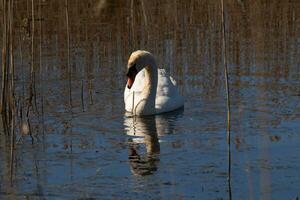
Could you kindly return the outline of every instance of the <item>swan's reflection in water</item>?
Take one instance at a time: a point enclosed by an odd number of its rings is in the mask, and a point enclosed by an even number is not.
[[[129,161],[131,170],[134,175],[141,175],[139,176],[149,175],[156,171],[159,160],[160,148],[159,138],[160,138],[164,135],[173,133],[176,123],[177,119],[182,116],[183,112],[183,108],[178,110],[160,115],[148,116],[139,117],[125,116],[124,121],[125,129],[128,135],[133,137],[128,138],[129,150]],[[142,152],[145,151],[145,153]]]

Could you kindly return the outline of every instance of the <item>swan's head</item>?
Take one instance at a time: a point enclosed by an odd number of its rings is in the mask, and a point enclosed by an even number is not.
[[[147,66],[149,66],[153,67],[155,63],[155,61],[154,57],[150,52],[142,50],[136,50],[138,51],[134,51],[130,56],[128,61],[127,70],[126,76],[128,77],[127,86],[130,89],[132,86],[134,82],[135,78],[139,71],[140,71]]]

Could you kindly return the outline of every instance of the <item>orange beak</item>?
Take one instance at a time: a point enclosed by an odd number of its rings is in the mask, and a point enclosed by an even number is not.
[[[134,82],[135,78],[135,76],[131,77],[128,77],[127,86],[129,89],[131,88]]]
[[[127,75],[128,79],[127,83],[127,87],[130,89],[132,86],[135,80],[135,78],[138,72],[137,71],[135,67],[136,66],[132,67],[128,70]]]

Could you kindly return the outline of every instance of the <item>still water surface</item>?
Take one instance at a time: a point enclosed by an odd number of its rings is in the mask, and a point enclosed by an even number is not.
[[[220,5],[219,1],[145,1],[141,0],[121,1],[69,1],[70,54],[72,105],[70,107],[67,54],[65,7],[63,1],[34,1],[35,16],[34,57],[37,106],[29,112],[34,142],[32,146],[30,136],[17,135],[15,163],[11,176],[10,161],[10,150],[8,142],[2,134],[0,145],[0,199],[206,199],[228,199],[226,124],[226,105],[222,56],[222,43]],[[300,104],[300,59],[300,4],[296,1],[233,1],[226,2],[226,30],[232,111],[232,174],[231,179],[233,199],[293,199],[300,196],[300,134]],[[159,67],[164,68],[177,80],[181,93],[185,99],[184,109],[161,115],[142,118],[127,117],[124,111],[123,93],[126,81],[125,72],[128,57],[135,49],[147,49],[155,55]],[[15,3],[15,43],[16,89],[21,111],[26,112],[30,75],[32,30],[31,1],[20,0]]]

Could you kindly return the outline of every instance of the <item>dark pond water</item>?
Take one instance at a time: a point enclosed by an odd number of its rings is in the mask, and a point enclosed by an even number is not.
[[[29,110],[29,121],[34,140],[33,144],[30,136],[21,134],[20,127],[28,122],[24,115],[17,118],[15,154],[11,168],[10,139],[0,134],[0,199],[229,199],[227,176],[228,171],[226,132],[226,96],[224,84],[224,77],[220,5],[220,1],[156,1],[132,0],[122,1],[90,0],[86,1],[68,0],[70,47],[70,71],[68,67],[66,10],[64,1],[33,1],[34,13],[32,18],[32,1],[19,0],[14,3],[14,44],[16,99],[19,113]],[[232,167],[231,182],[233,199],[295,199],[300,196],[300,104],[300,5],[298,1],[230,0],[225,3],[226,25],[226,39],[228,55],[232,129],[231,145]],[[161,115],[143,118],[132,118],[125,115],[123,97],[126,80],[125,73],[128,56],[136,49],[146,49],[155,55],[159,67],[164,68],[175,78],[185,99],[184,109]],[[30,67],[34,65],[36,106],[27,106],[30,92]],[[72,104],[70,105],[70,76]],[[31,46],[33,41],[33,58]]]

